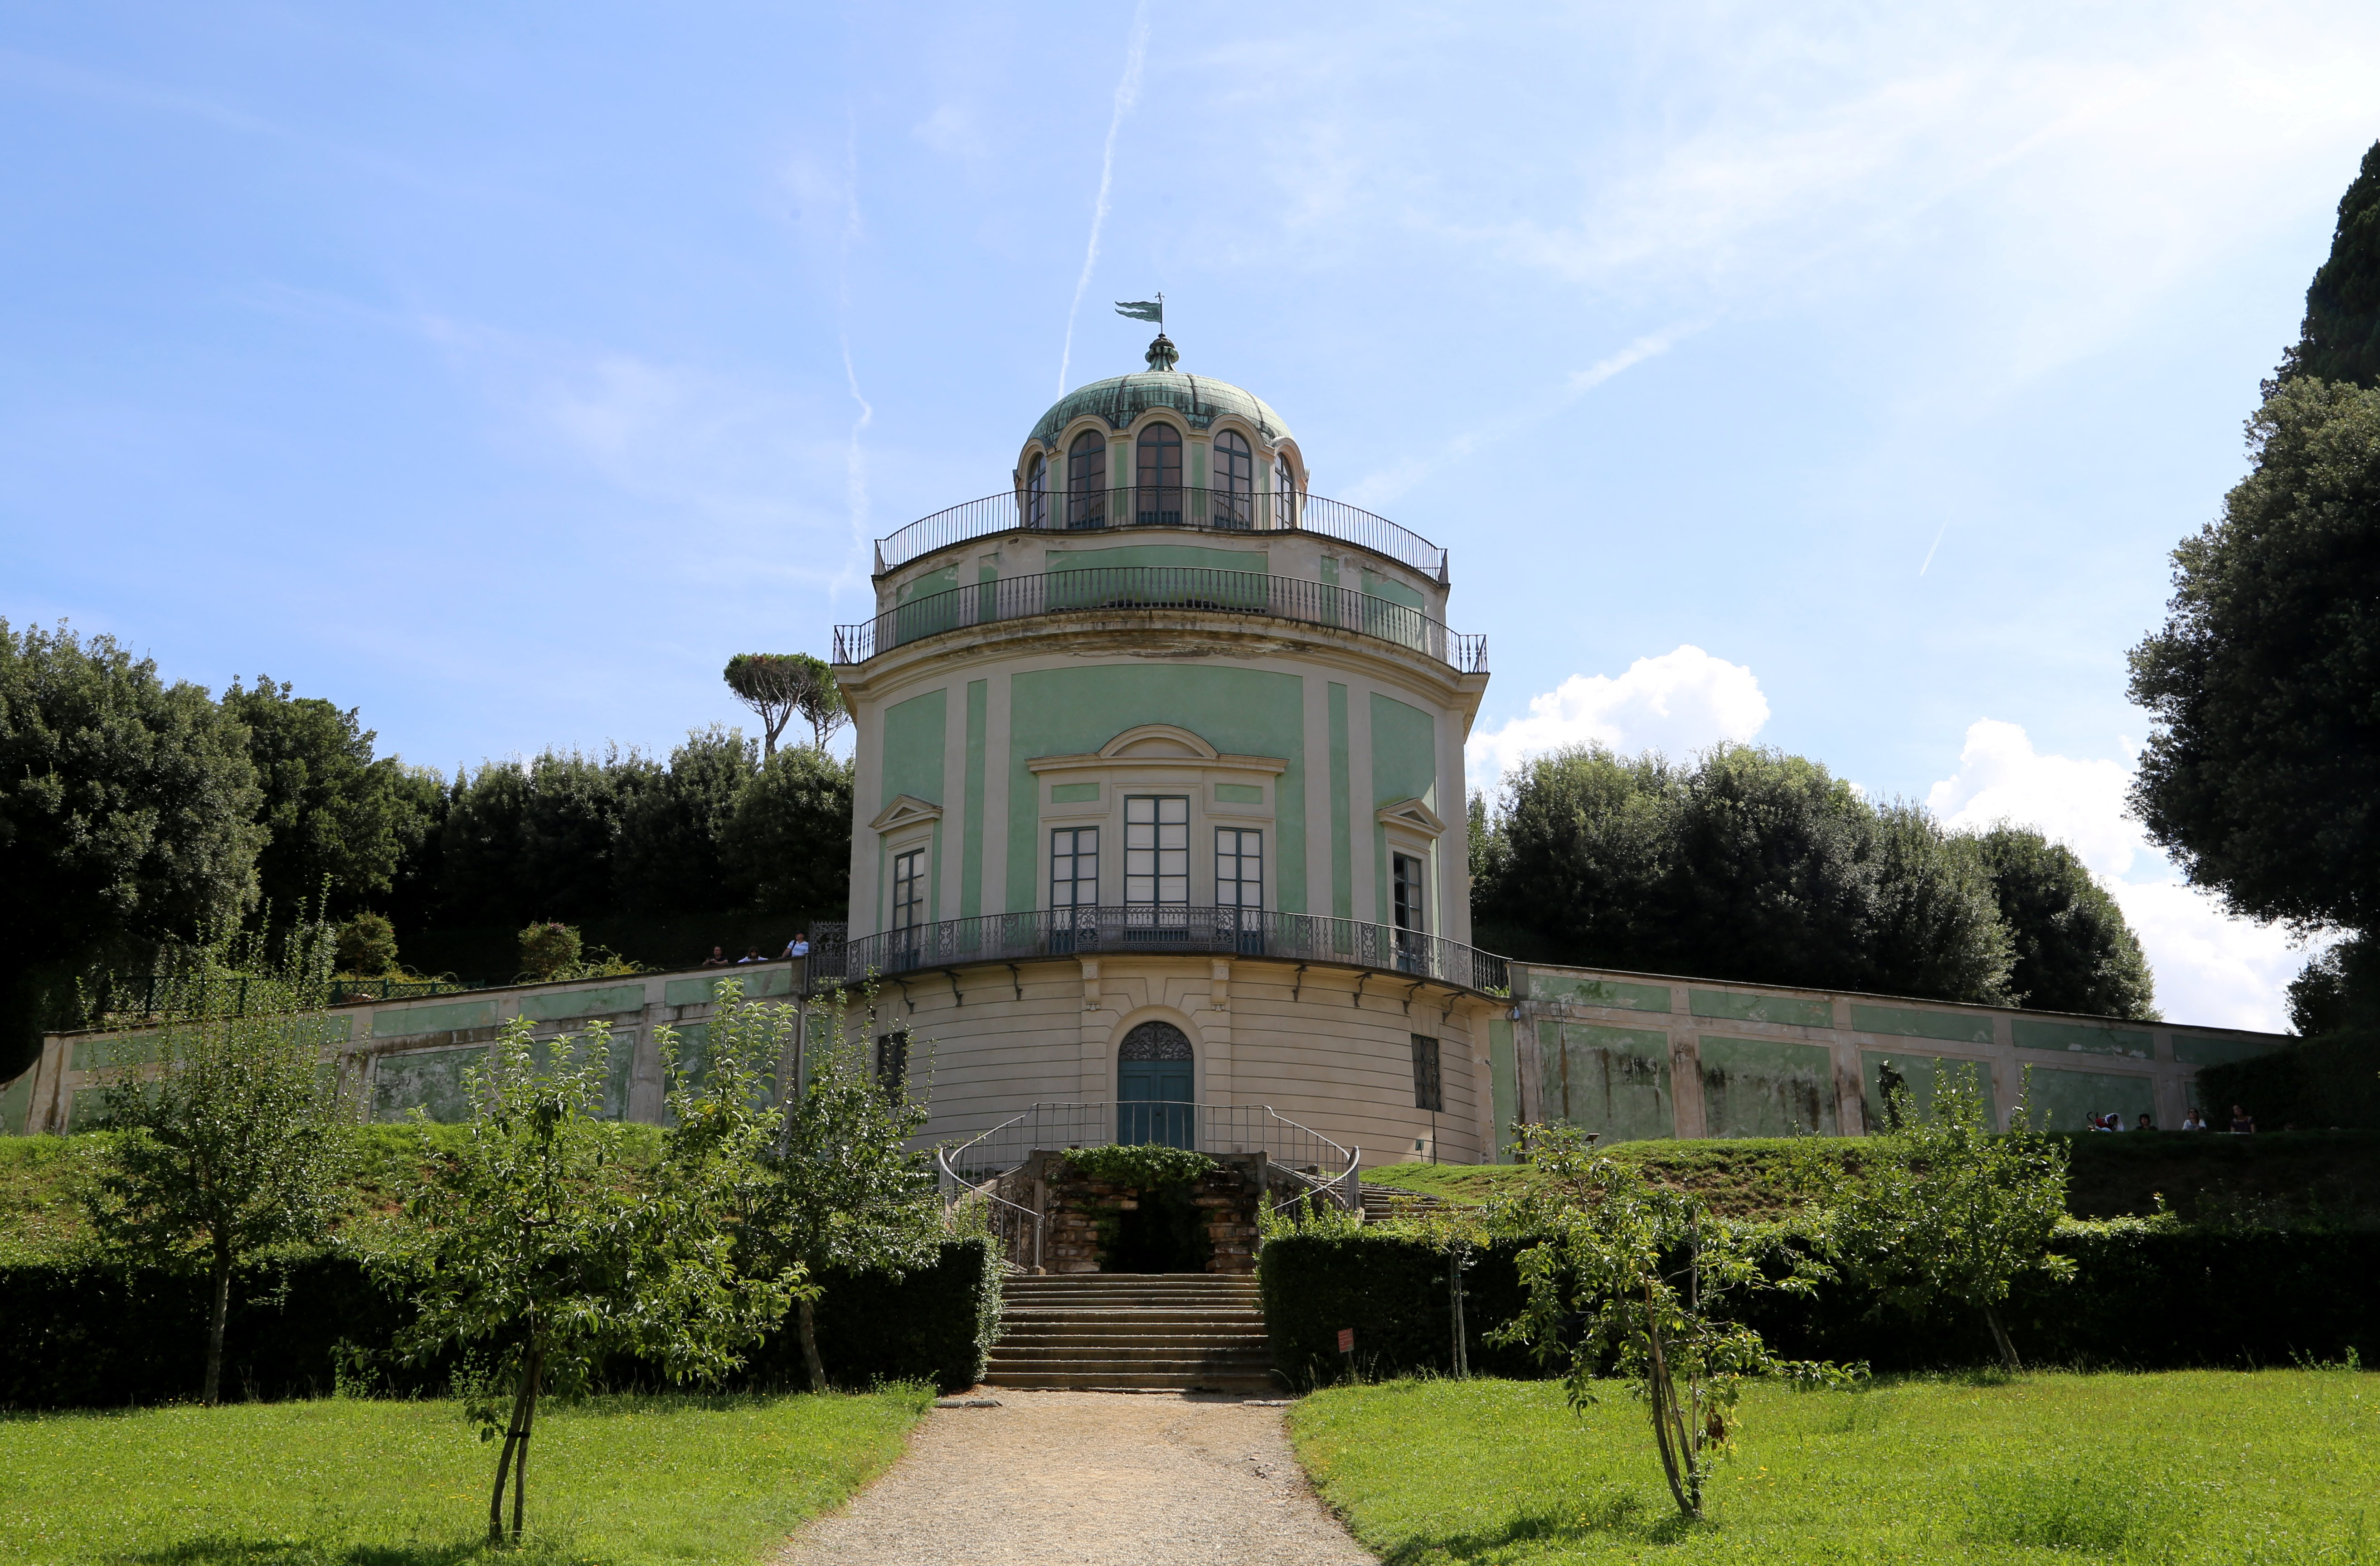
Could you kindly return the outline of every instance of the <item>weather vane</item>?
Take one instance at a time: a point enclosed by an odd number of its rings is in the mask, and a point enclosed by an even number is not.
[[[1163,330],[1163,295],[1160,291],[1153,299],[1141,301],[1115,301],[1116,312],[1127,318],[1156,322],[1160,332],[1146,353],[1147,363],[1151,370],[1171,370],[1178,360],[1178,352]]]

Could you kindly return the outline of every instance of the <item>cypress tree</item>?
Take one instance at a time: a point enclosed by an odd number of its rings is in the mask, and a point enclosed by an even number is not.
[[[2359,174],[2341,200],[2331,253],[2310,285],[2300,341],[2286,351],[2273,384],[2303,377],[2347,382],[2367,388],[2380,386],[2380,141],[2363,156]]]

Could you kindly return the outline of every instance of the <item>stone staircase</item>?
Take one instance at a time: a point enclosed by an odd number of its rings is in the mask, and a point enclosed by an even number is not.
[[[1263,1394],[1275,1390],[1257,1282],[1246,1276],[1197,1274],[1069,1274],[1047,1276],[1011,1275],[1003,1283],[1002,1335],[991,1349],[985,1382],[996,1387],[1055,1390],[1195,1390]]]
[[[1364,1220],[1368,1223],[1381,1221],[1390,1218],[1449,1209],[1452,1205],[1439,1196],[1389,1187],[1366,1184],[1360,1191]]]

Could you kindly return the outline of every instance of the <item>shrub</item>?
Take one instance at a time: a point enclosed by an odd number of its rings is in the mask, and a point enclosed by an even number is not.
[[[530,923],[520,931],[519,945],[523,974],[529,981],[547,981],[565,977],[580,964],[582,944],[579,931],[574,927],[550,921]]]
[[[340,929],[335,946],[335,965],[339,973],[358,977],[378,977],[397,971],[398,951],[393,925],[384,916],[366,910],[356,915]]]
[[[1219,1167],[1208,1156],[1187,1149],[1157,1145],[1110,1146],[1067,1149],[1062,1154],[1069,1168],[1085,1178],[1128,1187],[1145,1188],[1189,1182]]]
[[[2255,1059],[2202,1068],[2197,1080],[2202,1102],[2221,1111],[2235,1102],[2248,1108],[2263,1132],[2292,1124],[2302,1127],[2380,1129],[2380,1028],[2313,1038]]]

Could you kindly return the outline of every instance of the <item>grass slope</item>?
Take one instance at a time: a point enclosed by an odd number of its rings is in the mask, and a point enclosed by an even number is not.
[[[1661,1475],[1643,1407],[1619,1384],[1580,1417],[1565,1410],[1559,1386],[1503,1381],[1413,1381],[1320,1391],[1293,1413],[1293,1440],[1323,1495],[1390,1566],[1622,1561],[2071,1563],[2091,1559],[2192,1563],[2380,1561],[2380,1378],[2348,1369],[1898,1381],[1854,1392],[1801,1392],[1762,1384],[1747,1392],[1739,1450],[1714,1479],[1707,1523],[1682,1526]]]
[[[324,1401],[0,1418],[0,1563],[142,1562],[171,1566],[450,1566],[481,1559],[494,1455],[450,1402]],[[890,1463],[932,1394],[899,1388],[870,1394],[764,1398],[613,1397],[540,1409],[529,1482],[530,1560],[604,1566],[757,1561],[805,1519],[838,1502]]]

